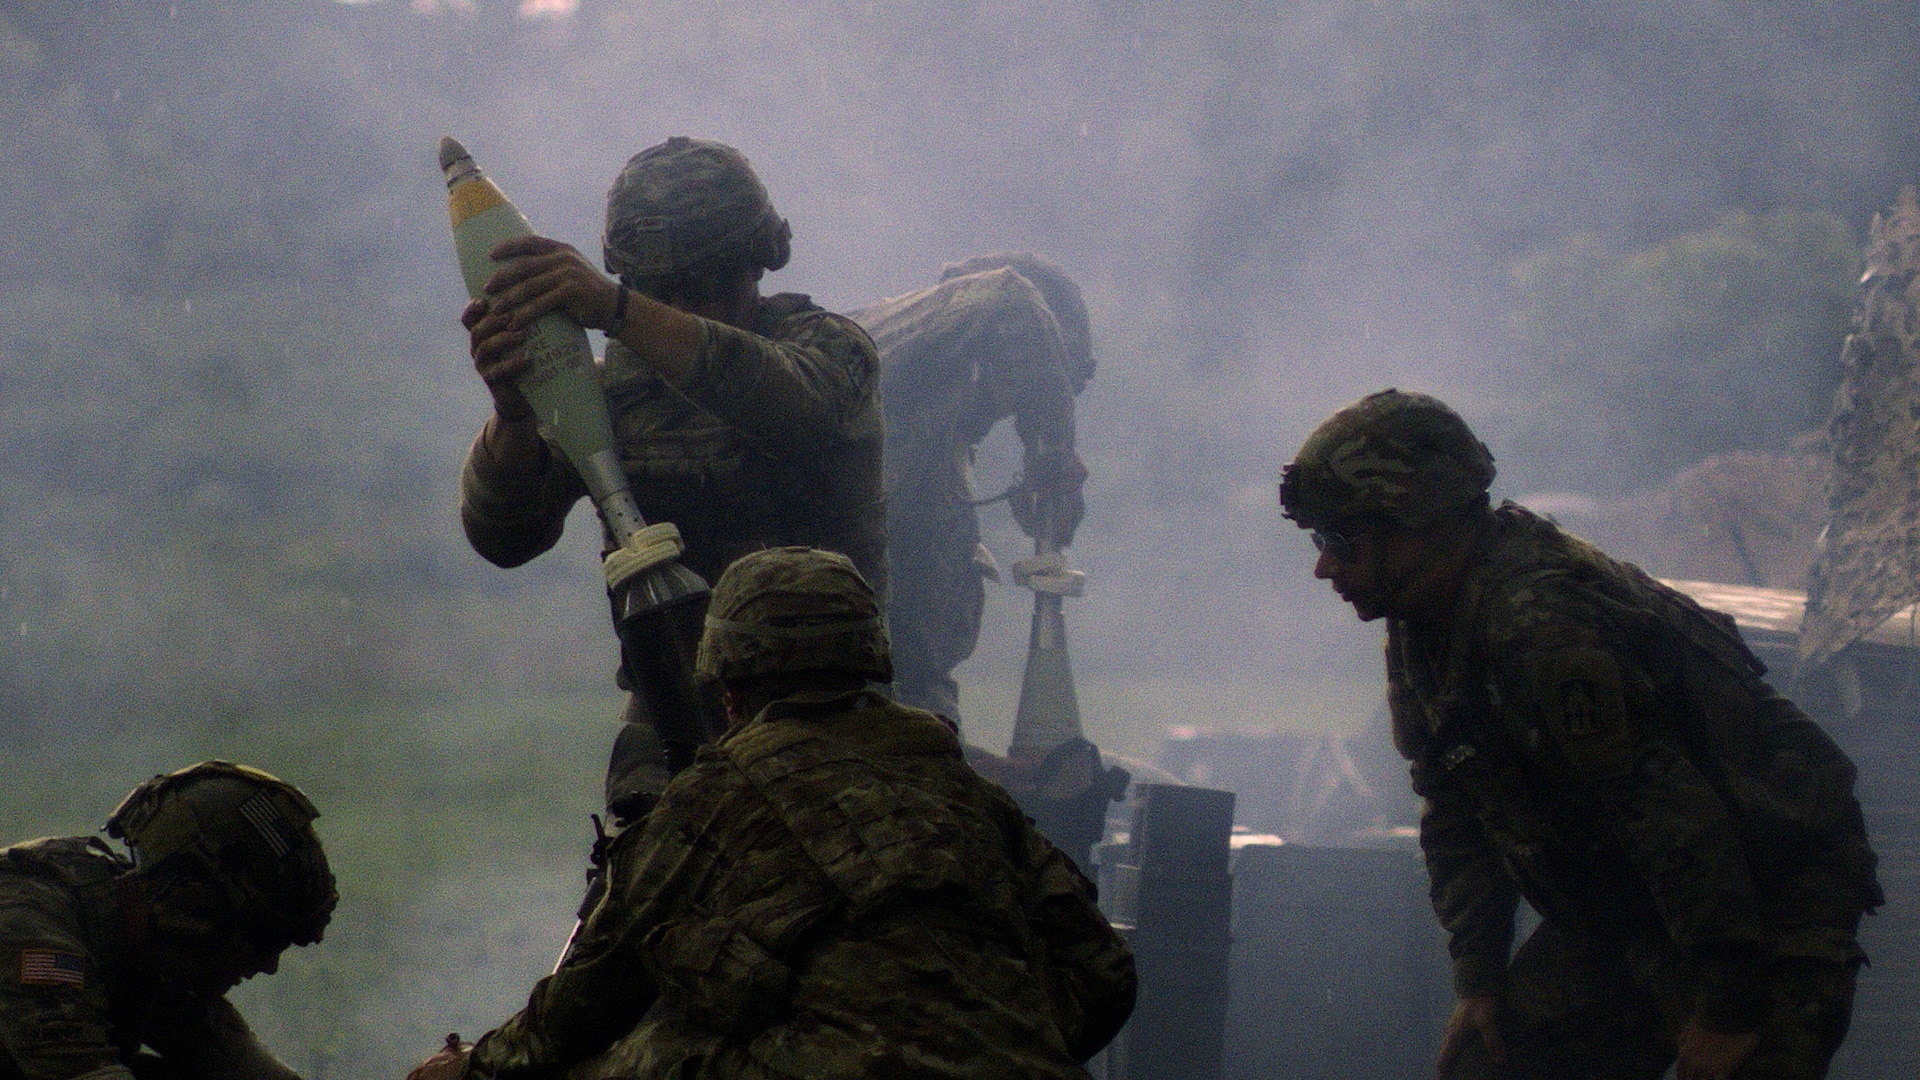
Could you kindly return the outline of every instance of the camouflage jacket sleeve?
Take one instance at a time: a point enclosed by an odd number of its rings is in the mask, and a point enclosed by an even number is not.
[[[113,1038],[106,972],[87,944],[68,891],[51,882],[8,875],[0,880],[0,1047],[13,1063],[21,1080],[69,1080],[73,1078],[131,1078]],[[9,1073],[0,1061],[0,1076]]]
[[[585,487],[572,467],[559,455],[544,447],[539,468],[530,472],[515,472],[494,459],[487,449],[483,435],[475,438],[464,462],[461,479],[460,516],[463,529],[474,551],[503,568],[519,566],[551,548],[561,536],[565,519],[574,502],[586,494]]]
[[[161,1056],[163,1075],[222,1080],[299,1080],[299,1076],[260,1043],[236,1008],[224,996],[207,1001],[192,996],[164,1001],[158,1014],[148,1023],[149,1043]]]
[[[1074,439],[1074,401],[1065,342],[1040,290],[1012,268],[959,276],[933,287],[881,302],[855,315],[871,333],[885,360],[889,415],[914,414],[916,405],[956,400],[964,415],[956,417],[960,437],[975,443],[1000,419],[1013,415],[1017,432],[1027,447],[1071,447]],[[966,388],[957,399],[948,397],[953,388]]]
[[[1456,994],[1462,997],[1492,996],[1504,988],[1518,902],[1518,888],[1483,828],[1474,801],[1442,762],[1434,761],[1434,731],[1408,681],[1404,651],[1409,647],[1406,627],[1390,623],[1386,647],[1389,707],[1395,748],[1411,762],[1412,789],[1422,798],[1419,838],[1429,873],[1431,898],[1438,917],[1449,938]]]
[[[1115,1037],[1132,1012],[1138,987],[1132,953],[1095,905],[1092,886],[1062,853],[1029,827],[1026,840],[1026,860],[1034,869],[1035,893],[1034,928],[1048,959],[1048,991],[1057,1019],[1057,1025],[1074,1060],[1084,1062]]]
[[[1424,799],[1419,826],[1419,838],[1428,869],[1432,903],[1442,926],[1448,934],[1455,992],[1461,998],[1497,995],[1504,987],[1519,897],[1516,885],[1485,835],[1472,801],[1431,768],[1417,763],[1413,769],[1413,787]]]
[[[677,388],[698,405],[754,441],[779,450],[807,450],[821,443],[878,433],[877,359],[872,342],[861,328],[845,317],[813,309],[786,318],[778,324],[777,336],[769,337],[709,320],[702,320],[702,339],[690,376]]]
[[[1074,395],[1068,373],[1067,347],[1053,316],[1038,289],[1010,268],[977,276],[1002,279],[995,287],[1004,295],[992,332],[999,340],[980,352],[981,397],[993,403],[990,414],[995,418],[1011,411],[1019,438],[1027,449],[1073,447],[1075,436]],[[977,428],[976,439],[985,435],[985,428]]]
[[[468,1065],[469,1076],[524,1080],[562,1076],[570,1068],[602,1052],[633,1028],[661,995],[645,955],[649,933],[687,911],[700,884],[712,874],[725,846],[713,828],[733,790],[731,771],[699,761],[679,776],[646,818],[623,833],[609,853],[610,889],[586,920],[562,967],[536,984],[523,1011],[477,1041]]]
[[[1639,657],[1646,646],[1607,601],[1562,576],[1548,575],[1516,585],[1495,605],[1488,622],[1489,686],[1512,733],[1539,748],[1535,765],[1542,782],[1563,793],[1569,812],[1615,842],[1652,896],[1666,933],[1699,967],[1702,988],[1697,1010],[1723,1027],[1750,1027],[1762,1019],[1766,1001],[1754,993],[1765,946],[1756,890],[1736,822],[1720,794],[1683,750],[1670,715],[1672,690]]]

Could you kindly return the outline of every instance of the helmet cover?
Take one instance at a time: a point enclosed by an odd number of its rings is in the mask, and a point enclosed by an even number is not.
[[[802,547],[781,547],[750,553],[731,564],[715,583],[696,663],[698,677],[708,680],[816,672],[840,672],[882,682],[892,681],[892,666],[889,639],[873,589],[844,554]]]
[[[789,259],[791,229],[774,209],[765,187],[742,152],[718,141],[677,136],[643,150],[630,159],[608,193],[604,242],[605,268],[638,289],[648,282],[715,275],[738,267],[779,270]]]
[[[1279,494],[1283,515],[1304,528],[1330,527],[1354,518],[1378,518],[1403,527],[1422,528],[1487,505],[1487,492],[1495,475],[1494,456],[1450,407],[1428,395],[1389,389],[1368,396],[1336,412],[1316,428],[1283,471]]]
[[[299,946],[319,941],[337,900],[335,881],[312,823],[319,812],[299,789],[262,770],[213,759],[150,780],[136,787],[113,812],[104,829],[128,845],[137,869],[156,879],[191,882],[192,888],[223,904],[227,916],[250,919]],[[186,930],[203,933],[204,919]]]

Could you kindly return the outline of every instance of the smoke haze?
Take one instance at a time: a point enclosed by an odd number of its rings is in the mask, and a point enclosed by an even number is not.
[[[1377,638],[1310,577],[1310,548],[1273,505],[1278,469],[1317,421],[1341,403],[1389,384],[1432,391],[1460,407],[1501,459],[1496,495],[1638,490],[1716,451],[1774,449],[1821,420],[1839,344],[1852,249],[1870,215],[1920,174],[1915,11],[1907,2],[1203,0],[650,0],[561,3],[291,0],[4,0],[0,6],[0,675],[11,740],[52,761],[73,733],[196,753],[312,706],[415,701],[464,739],[462,702],[509,689],[590,697],[607,720],[547,731],[591,774],[611,732],[613,662],[589,514],[577,512],[557,552],[508,573],[469,552],[454,520],[457,466],[488,405],[467,360],[434,140],[455,134],[542,230],[597,256],[604,191],[629,154],[675,133],[720,138],[749,154],[794,230],[793,263],[766,282],[841,310],[935,282],[941,263],[1005,247],[1035,250],[1064,265],[1087,292],[1100,368],[1079,403],[1089,514],[1069,556],[1090,581],[1067,615],[1090,737],[1150,757],[1166,726],[1353,729],[1378,705]],[[1582,380],[1626,352],[1684,370],[1727,336],[1712,322],[1684,348],[1603,317],[1565,354],[1543,355],[1522,314],[1554,313],[1523,267],[1624,266],[1679,236],[1762,250],[1787,282],[1818,266],[1804,317],[1742,358],[1734,376],[1782,397],[1696,385],[1680,408],[1718,422],[1623,471],[1613,447],[1644,444],[1645,420]],[[969,735],[1004,746],[1024,648],[1028,593],[993,591],[979,653],[962,671]],[[547,918],[571,854],[500,887]],[[979,490],[999,491],[1019,459],[1004,432],[981,452]],[[1004,566],[1029,547],[998,507],[983,512],[989,545]],[[106,791],[180,763],[123,752]],[[488,888],[435,877],[423,896],[485,895]],[[513,949],[510,1003],[540,966]],[[403,1059],[383,1027],[370,1061]],[[590,774],[567,821],[592,808]],[[414,983],[397,1008],[431,1004]]]

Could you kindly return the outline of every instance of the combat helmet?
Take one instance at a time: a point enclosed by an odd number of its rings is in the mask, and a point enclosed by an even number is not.
[[[1283,471],[1279,494],[1283,515],[1304,528],[1331,528],[1351,519],[1372,518],[1415,529],[1485,508],[1495,471],[1493,455],[1451,408],[1429,395],[1389,389],[1368,396],[1339,410],[1316,428]]]
[[[845,555],[804,547],[781,547],[750,553],[731,564],[714,584],[695,671],[704,680],[825,672],[855,675],[877,682],[891,682],[893,672],[889,640],[874,590]]]
[[[337,900],[335,882],[312,822],[320,814],[299,789],[260,769],[213,759],[157,777],[137,786],[111,814],[104,831],[127,844],[137,869],[154,884],[156,928],[192,937],[222,933],[234,919],[298,946],[319,941]]]
[[[762,183],[741,151],[717,141],[676,136],[641,151],[630,159],[608,193],[604,242],[605,269],[640,291],[655,291],[659,283],[679,279],[710,278],[736,268],[778,270],[789,260],[791,231],[788,222],[776,212]]]
[[[1079,394],[1090,380],[1096,368],[1092,347],[1089,316],[1081,290],[1063,268],[1047,259],[1027,251],[1009,251],[978,256],[943,266],[941,277],[942,282],[961,276],[1009,267],[1034,285],[1053,314],[1067,349],[1068,374],[1075,394]]]

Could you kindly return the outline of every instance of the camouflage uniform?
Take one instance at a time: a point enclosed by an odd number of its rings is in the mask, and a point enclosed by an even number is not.
[[[108,834],[125,839],[136,858],[130,862],[96,838],[46,838],[0,848],[0,1080],[219,1078],[223,1080],[297,1080],[296,1074],[260,1045],[222,990],[229,980],[273,969],[281,949],[318,941],[338,896],[311,822],[318,813],[299,791],[263,772],[216,761],[186,768],[137,787],[108,821]]]
[[[234,1007],[224,997],[206,998],[166,992],[132,964],[114,886],[133,866],[97,839],[49,837],[0,849],[0,992],[0,1077],[9,1080],[106,1080],[113,1077],[214,1077],[235,1080],[295,1080],[296,1074],[260,1045]]]
[[[1411,761],[1414,789],[1427,800],[1420,827],[1436,910],[1450,935],[1459,995],[1498,998],[1509,1065],[1494,1071],[1475,1040],[1457,1075],[1656,1078],[1674,1060],[1674,1034],[1689,1017],[1721,1031],[1762,1030],[1759,1048],[1737,1077],[1820,1077],[1847,1027],[1855,971],[1864,959],[1855,937],[1860,915],[1881,901],[1848,760],[1809,718],[1769,688],[1729,618],[1704,608],[1510,502],[1491,513],[1446,626],[1390,620],[1385,649],[1396,747]],[[1433,432],[1387,447],[1354,419],[1397,426],[1389,400],[1328,421],[1289,470],[1288,513],[1306,527],[1335,528],[1339,505],[1391,510],[1403,499],[1437,499],[1467,514],[1493,474],[1486,450],[1440,451]],[[1523,896],[1545,921],[1510,960],[1517,901]],[[1335,472],[1348,489],[1341,498],[1311,497]],[[1422,424],[1434,413],[1416,402]],[[1406,485],[1424,469],[1430,482]]]
[[[1085,1080],[1080,1064],[1113,1036],[1131,1009],[1135,981],[1130,954],[1095,908],[1087,881],[1035,832],[1009,797],[966,767],[954,732],[936,717],[863,690],[799,690],[788,693],[733,730],[674,779],[644,822],[617,838],[610,853],[610,893],[593,911],[560,969],[536,985],[525,1010],[475,1044],[467,1075],[508,1078],[578,1076],[635,1078],[1053,1078]],[[858,680],[884,669],[885,639],[871,591],[845,618],[819,623],[815,601],[855,575],[844,559],[820,572],[822,553],[784,549],[749,558],[781,592],[766,604],[731,605],[734,570],[718,582],[700,668],[730,678],[808,670],[845,661],[841,675]]]
[[[736,557],[767,546],[802,543],[844,552],[875,582],[885,581],[884,497],[881,481],[881,422],[873,345],[859,327],[794,293],[762,299],[753,326],[745,330],[706,320],[693,376],[677,388],[666,383],[617,342],[610,343],[605,362],[605,385],[623,466],[645,518],[676,523],[687,546],[682,562],[711,582]],[[539,472],[504,474],[477,438],[462,470],[461,520],[474,549],[496,564],[516,567],[556,544],[571,506],[587,494],[583,482],[564,458],[550,453]]]
[[[1730,1031],[1765,1026],[1761,1052],[1741,1076],[1819,1076],[1845,1031],[1855,969],[1864,957],[1855,938],[1860,914],[1880,901],[1848,761],[1811,720],[1769,688],[1731,623],[1511,504],[1498,510],[1495,536],[1465,584],[1455,623],[1440,635],[1395,620],[1388,628],[1388,672],[1397,746],[1413,763],[1414,789],[1428,801],[1420,828],[1437,910],[1451,937],[1460,995],[1505,995],[1503,1021],[1521,1074],[1658,1076],[1671,1058],[1671,1032],[1690,1015]],[[1516,896],[1524,896],[1546,922],[1508,966]]]
[[[1030,457],[1037,453],[1070,454],[1074,443],[1074,397],[1092,374],[1085,308],[1074,285],[1059,268],[1030,254],[987,256],[946,267],[941,284],[857,310],[851,316],[872,334],[880,355],[885,416],[889,554],[892,576],[888,612],[897,669],[894,696],[908,704],[958,718],[958,688],[950,672],[974,651],[985,597],[981,578],[998,574],[982,544],[970,475],[974,448],[998,422],[1011,416]],[[1077,490],[1067,516],[1078,522]]]
[[[641,513],[650,521],[675,523],[686,546],[681,562],[710,581],[740,555],[769,546],[800,543],[845,553],[882,592],[887,576],[878,357],[861,328],[794,293],[762,298],[746,329],[701,319],[701,340],[690,377],[671,386],[617,340],[608,344],[603,377],[620,458]],[[723,144],[677,137],[634,156],[608,196],[606,267],[639,292],[660,292],[663,281],[734,265],[775,269],[786,262],[788,230],[743,156]],[[514,472],[492,458],[483,437],[476,438],[462,470],[461,521],[474,550],[499,566],[519,566],[557,543],[568,511],[587,491],[571,464],[549,452],[536,472]],[[630,696],[608,776],[609,806],[638,791],[657,792],[665,777],[660,746],[638,697]]]

